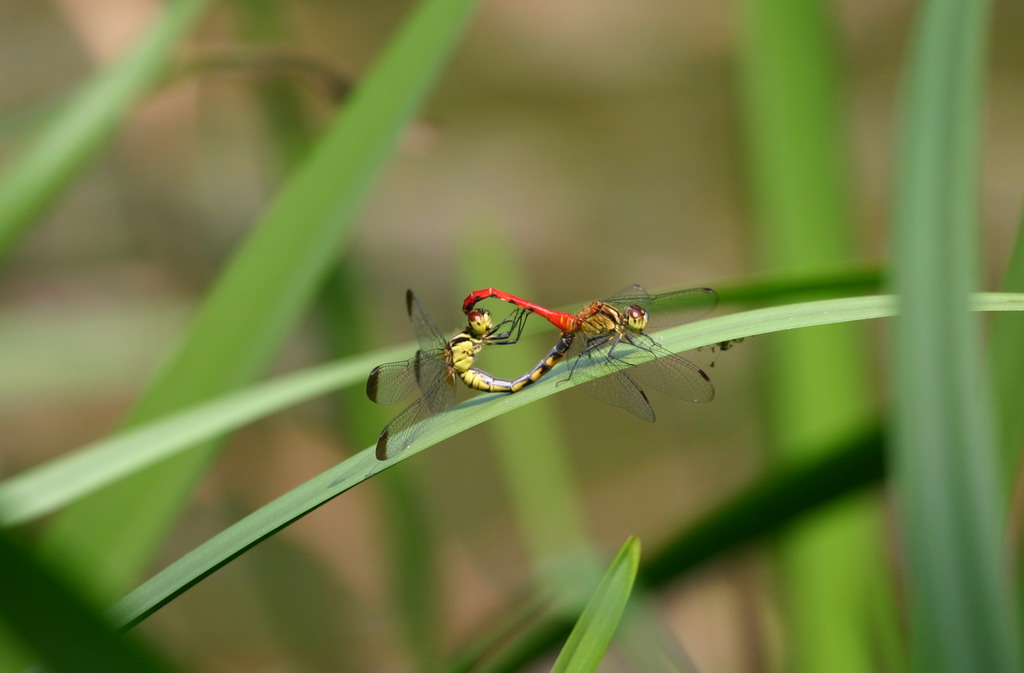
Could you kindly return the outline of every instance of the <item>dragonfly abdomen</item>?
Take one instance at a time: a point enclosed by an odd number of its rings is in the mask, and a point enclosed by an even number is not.
[[[496,298],[539,315],[553,324],[563,332],[572,331],[575,317],[571,314],[551,310],[495,288],[489,288],[474,291],[465,298],[463,305],[463,311],[468,314],[479,301],[490,298]]]
[[[481,370],[472,368],[460,374],[463,381],[468,387],[479,391],[497,393],[503,392],[514,393],[539,380],[549,372],[565,355],[571,346],[574,335],[568,334],[562,336],[545,358],[540,361],[531,371],[514,380],[497,378]]]

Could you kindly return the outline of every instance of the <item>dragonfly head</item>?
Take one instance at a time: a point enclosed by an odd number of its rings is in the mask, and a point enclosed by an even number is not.
[[[493,329],[493,320],[490,312],[484,309],[472,309],[467,315],[469,331],[475,336],[480,337],[486,336]]]
[[[626,326],[629,330],[637,332],[643,332],[648,323],[649,315],[645,309],[637,305],[631,305],[625,312],[626,322]]]

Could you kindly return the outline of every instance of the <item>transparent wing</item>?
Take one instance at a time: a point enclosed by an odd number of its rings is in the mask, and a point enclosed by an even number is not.
[[[683,400],[697,402],[709,402],[714,399],[715,391],[709,377],[699,366],[677,355],[672,354],[635,368],[629,373],[645,387],[655,389]]]
[[[398,455],[405,450],[428,428],[439,419],[438,414],[454,405],[455,393],[454,382],[446,379],[439,379],[433,388],[425,392],[423,396],[404,409],[384,428],[379,437],[376,448],[376,457],[381,461]],[[427,403],[431,399],[437,406],[436,410]]]
[[[369,375],[366,386],[367,397],[373,402],[384,405],[395,404],[408,398],[416,389],[416,381],[414,373],[413,360],[385,363],[374,368]]]
[[[411,289],[408,289],[406,297],[407,309],[417,341],[422,351],[429,351],[444,347],[447,340],[437,326],[425,311]]]
[[[647,310],[650,317],[648,331],[660,329],[693,321],[710,313],[717,305],[717,294],[711,288],[693,288],[653,295],[647,293],[641,285],[633,285],[623,289],[605,301],[621,309],[631,305],[638,305]]]
[[[431,412],[439,413],[451,407],[454,401],[454,378],[448,367],[444,350],[427,352],[419,351],[414,359],[415,363],[414,368],[417,382],[426,405]]]
[[[655,421],[655,414],[642,388],[630,375],[635,362],[649,362],[652,356],[628,344],[623,343],[615,344],[615,357],[608,357],[613,344],[611,339],[600,341],[576,338],[566,357],[571,357],[569,379],[580,382],[580,388],[598,400],[623,409],[647,422]]]
[[[630,374],[641,386],[658,390],[683,400],[697,402],[710,402],[714,397],[714,388],[708,375],[696,364],[667,350],[647,335],[628,335],[612,353],[613,359],[632,366]]]
[[[648,422],[655,422],[655,415],[645,393],[636,381],[625,370],[608,376],[587,381],[579,386],[583,390],[600,401],[621,408],[639,418]]]
[[[647,291],[641,284],[632,284],[620,290],[613,295],[605,299],[606,302],[617,304],[621,302],[630,303],[635,303],[635,301],[649,301],[652,296]]]
[[[431,388],[437,380],[446,378],[447,368],[443,350],[434,349],[430,351],[418,351],[414,357],[407,360],[382,364],[372,370],[367,380],[366,391],[368,398],[373,402],[384,405],[396,404],[406,399],[418,390],[421,393]]]

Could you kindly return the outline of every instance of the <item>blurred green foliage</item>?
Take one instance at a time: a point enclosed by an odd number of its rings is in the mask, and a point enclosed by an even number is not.
[[[1021,8],[960,0],[832,6],[812,0],[734,4],[453,2],[211,3],[195,0],[94,10],[14,0],[2,12],[0,49],[9,84],[0,95],[0,393],[1,507],[32,551],[0,549],[4,575],[26,594],[3,605],[10,640],[0,646],[0,670],[20,670],[37,656],[72,671],[45,646],[45,616],[75,615],[51,633],[83,637],[112,670],[164,666],[134,641],[118,639],[65,583],[105,605],[134,585],[112,615],[137,627],[184,669],[516,670],[563,644],[579,607],[551,588],[551,576],[580,601],[609,550],[637,535],[648,550],[636,591],[659,599],[657,612],[634,602],[603,666],[671,670],[698,670],[900,670],[907,650],[917,671],[1019,670],[1016,584],[1004,562],[1018,470],[1021,428],[1014,404],[1022,377],[1016,316],[997,319],[990,346],[994,405],[986,405],[982,339],[968,295],[998,277],[1012,249],[1005,291],[1020,291],[1019,185],[1012,104],[1020,66],[1002,46],[1015,39]],[[462,405],[425,445],[452,439],[385,474],[366,446],[387,418],[354,388],[333,400],[272,412],[362,378],[371,365],[412,349],[400,297],[411,285],[445,331],[463,324],[458,301],[475,286],[499,285],[548,306],[578,305],[638,281],[654,289],[710,285],[720,290],[724,315],[664,332],[666,348],[688,350],[715,380],[716,403],[698,406],[658,399],[659,423],[649,427],[548,379],[514,396]],[[480,358],[484,368],[512,377],[546,353],[556,335],[533,319],[521,344]],[[889,277],[906,310],[895,333],[830,322],[891,316],[893,301],[874,295]],[[896,527],[868,490],[884,478],[883,455],[892,469]],[[1019,295],[979,295],[975,307],[1019,311]],[[638,664],[629,624],[659,633]],[[981,147],[980,98],[989,104],[985,136],[1004,140]],[[226,444],[215,437],[256,419]],[[72,502],[46,522],[25,523]]]

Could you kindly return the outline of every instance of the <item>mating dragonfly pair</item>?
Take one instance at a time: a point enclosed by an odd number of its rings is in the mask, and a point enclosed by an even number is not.
[[[406,292],[407,308],[420,348],[414,357],[406,361],[383,364],[373,369],[366,384],[369,400],[385,405],[399,403],[418,391],[419,397],[393,419],[380,435],[376,448],[377,459],[387,460],[410,446],[440,415],[454,404],[456,377],[472,389],[495,393],[514,393],[539,380],[562,359],[567,359],[567,379],[583,379],[582,387],[592,395],[652,423],[656,416],[640,383],[687,401],[711,402],[715,391],[707,374],[700,367],[660,346],[645,330],[649,327],[665,327],[693,320],[710,312],[717,304],[717,295],[710,288],[697,288],[655,295],[648,294],[641,285],[633,285],[606,299],[590,303],[575,314],[553,311],[497,289],[476,290],[466,297],[462,306],[468,321],[467,328],[447,340],[410,290]],[[516,379],[500,379],[472,366],[484,346],[516,344],[527,318],[532,312],[546,319],[562,333],[552,350],[530,371]],[[477,302],[490,298],[500,299],[518,307],[497,325],[488,311],[476,308]]]

